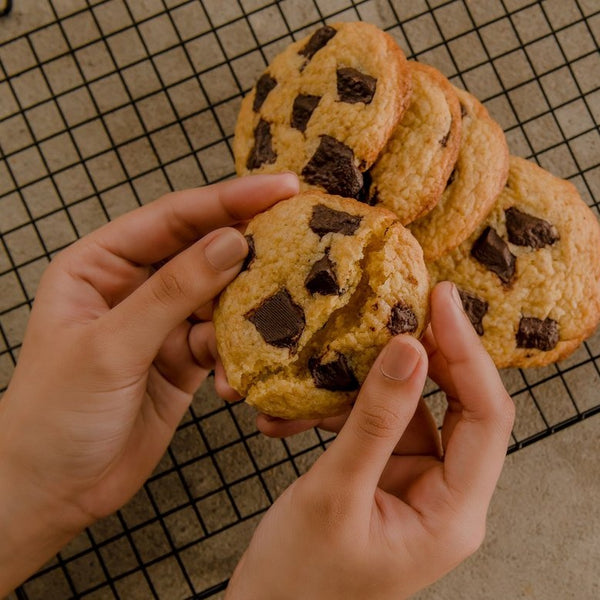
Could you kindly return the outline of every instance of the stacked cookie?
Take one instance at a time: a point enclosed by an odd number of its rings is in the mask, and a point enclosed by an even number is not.
[[[428,265],[433,281],[453,280],[459,289],[466,311],[490,354],[498,367],[526,367],[541,366],[564,358],[574,351],[594,330],[600,317],[600,229],[597,218],[581,199],[575,187],[526,160],[511,156],[508,180],[489,213],[464,242]]]
[[[597,220],[578,195],[574,187],[526,161],[510,156],[502,130],[473,95],[453,87],[437,69],[407,60],[391,37],[372,25],[360,22],[327,25],[292,45],[275,58],[242,103],[235,134],[234,151],[238,174],[292,170],[298,173],[304,193],[257,218],[248,228],[255,254],[252,265],[225,291],[216,314],[219,349],[231,383],[263,411],[286,417],[331,415],[352,400],[374,357],[391,335],[403,331],[419,336],[426,325],[429,284],[447,278],[456,283],[471,321],[498,366],[538,366],[565,357],[596,327],[600,313],[600,230]],[[340,229],[314,230],[319,215],[345,225]],[[412,326],[391,327],[394,316]],[[360,224],[350,234],[344,229],[357,218]]]

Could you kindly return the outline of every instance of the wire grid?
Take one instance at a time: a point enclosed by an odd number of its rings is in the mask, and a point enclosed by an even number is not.
[[[170,191],[219,181],[234,176],[231,141],[240,102],[274,55],[324,22],[362,19],[376,24],[393,35],[409,57],[437,66],[456,85],[474,93],[505,129],[511,152],[531,159],[557,175],[571,180],[596,214],[600,195],[600,57],[600,4],[595,0],[484,0],[419,1],[383,0],[287,0],[276,2],[261,0],[20,0],[0,25],[0,393],[6,389],[16,360],[39,278],[52,256],[73,241],[120,214]],[[112,598],[221,598],[228,578],[261,515],[288,484],[309,468],[331,439],[315,429],[287,440],[271,440],[257,434],[251,410],[244,404],[224,405],[208,381],[199,392],[161,463],[139,493],[122,510],[88,529],[14,593],[19,599]],[[600,336],[597,332],[569,360],[540,369],[502,371],[502,376],[518,407],[511,452],[599,412]],[[438,420],[444,408],[442,394],[430,383],[425,396]]]

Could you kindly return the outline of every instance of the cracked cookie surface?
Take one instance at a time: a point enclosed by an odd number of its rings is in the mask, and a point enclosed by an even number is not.
[[[497,367],[527,367],[540,366],[565,358],[593,331],[600,319],[600,228],[597,218],[582,200],[573,184],[556,177],[532,163],[517,157],[510,157],[510,169],[507,184],[487,218],[466,241],[453,251],[428,266],[434,282],[449,279],[457,285],[466,311]]]
[[[237,173],[293,171],[299,175],[303,189],[315,188],[346,197],[359,197],[363,188],[363,173],[372,165],[407,106],[410,98],[410,74],[404,54],[390,36],[373,25],[361,22],[349,23],[336,23],[322,27],[303,39],[290,45],[272,61],[253,89],[242,101],[235,132],[234,151]]]
[[[281,203],[251,220],[246,232],[252,251],[247,268],[223,291],[214,315],[218,348],[229,382],[248,402],[267,414],[287,418],[311,418],[336,414],[353,401],[376,356],[392,335],[404,332],[419,337],[428,323],[429,278],[418,243],[390,211],[365,205],[353,200],[312,191],[303,193]]]

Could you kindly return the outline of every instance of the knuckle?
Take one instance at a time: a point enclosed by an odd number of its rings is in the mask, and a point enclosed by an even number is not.
[[[182,245],[188,244],[192,240],[198,239],[201,235],[198,229],[181,211],[180,204],[175,201],[176,197],[176,193],[166,194],[164,198],[169,207],[167,214],[167,219],[171,233],[175,236]]]
[[[514,424],[515,419],[516,411],[515,405],[510,395],[506,391],[502,399],[501,408],[501,420],[503,425],[509,430],[511,430]]]
[[[510,395],[505,390],[494,404],[490,416],[493,421],[496,425],[497,429],[504,434],[509,434],[513,426],[515,418],[515,405]]]
[[[375,404],[367,407],[358,407],[358,427],[359,433],[368,439],[379,439],[391,437],[398,434],[401,419],[399,415],[383,404]]]
[[[46,270],[46,274],[47,272],[53,273],[60,270],[66,271],[70,265],[72,253],[72,245],[60,251],[55,255],[53,257]]]
[[[84,258],[89,260],[89,244],[85,244],[83,239],[75,242],[63,249],[53,256],[49,264],[44,273],[45,278],[58,276],[56,275],[61,272],[71,276],[75,276],[79,270],[77,267],[85,264]]]
[[[159,270],[155,275],[155,282],[152,288],[153,299],[164,305],[170,305],[175,300],[186,294],[185,286],[180,278],[166,270]]]

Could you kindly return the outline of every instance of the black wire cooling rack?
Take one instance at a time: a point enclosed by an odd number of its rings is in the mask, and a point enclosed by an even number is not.
[[[474,93],[505,129],[511,152],[531,159],[557,175],[571,180],[596,214],[600,195],[600,54],[600,3],[596,0],[435,0],[282,0],[15,0],[10,14],[0,17],[0,391],[6,390],[17,357],[39,276],[54,254],[74,240],[120,214],[170,191],[219,181],[234,175],[231,140],[240,100],[276,53],[323,22],[363,19],[392,33],[409,57],[437,66],[456,85]],[[88,529],[14,593],[17,599],[222,598],[227,580],[261,515],[288,484],[309,468],[331,439],[314,430],[286,440],[270,440],[256,433],[252,412],[245,404],[226,405],[215,395],[210,381],[200,390],[161,463],[139,493],[121,511]],[[518,408],[510,452],[600,412],[600,334],[594,335],[567,361],[541,369],[502,371],[503,379]],[[425,396],[436,415],[444,409],[440,392],[430,385]]]

